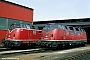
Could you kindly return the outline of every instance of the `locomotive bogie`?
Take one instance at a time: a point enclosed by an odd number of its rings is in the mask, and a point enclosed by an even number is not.
[[[50,41],[49,40],[45,41],[46,40],[38,42],[39,45],[45,47],[58,47],[58,45],[65,46],[67,45],[70,46],[78,45],[83,44],[81,45],[85,44],[86,41],[75,41],[71,40],[73,41],[69,41],[61,40],[63,41],[57,40],[59,41],[54,40]]]
[[[17,46],[17,47],[21,45],[22,41],[18,41],[16,40],[13,41],[9,40],[4,40],[3,43],[5,47],[13,47]]]

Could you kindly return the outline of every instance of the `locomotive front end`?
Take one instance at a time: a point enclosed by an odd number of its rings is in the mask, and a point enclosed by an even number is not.
[[[56,28],[54,24],[50,24],[49,26],[49,24],[45,26],[42,31],[41,36],[41,40],[37,43],[41,46],[46,47],[51,47],[55,45],[53,42],[54,40],[55,42],[55,37],[56,29],[54,28]]]
[[[3,40],[3,43],[5,47],[11,47],[16,46],[20,46],[20,45],[22,41],[20,39],[20,33],[21,29],[20,28],[20,24],[12,24],[8,30],[7,34],[6,35],[5,40]]]

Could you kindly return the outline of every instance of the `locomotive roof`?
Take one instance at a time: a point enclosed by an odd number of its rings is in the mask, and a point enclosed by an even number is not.
[[[59,25],[68,26],[68,25],[57,23],[49,23],[46,25],[52,24],[50,25],[54,24]],[[79,27],[70,26],[68,27],[70,27],[78,28],[83,29]]]

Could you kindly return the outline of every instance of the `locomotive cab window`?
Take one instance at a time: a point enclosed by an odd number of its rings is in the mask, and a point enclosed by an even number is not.
[[[62,25],[62,29],[65,29],[65,26]]]
[[[21,23],[22,28],[26,28],[26,25],[22,24]]]
[[[14,24],[13,24],[9,27],[12,28],[14,27]]]
[[[36,26],[33,27],[37,30],[38,30],[40,29]]]
[[[82,31],[84,30],[80,29],[81,32],[84,32]]]
[[[79,28],[78,28],[81,33],[83,31]]]
[[[58,28],[62,29],[62,26],[60,25],[58,25]]]
[[[30,29],[30,26],[28,25],[25,26],[27,27],[25,28]]]
[[[50,32],[49,31],[54,29],[58,26],[55,24],[48,24],[42,29],[45,30],[46,32]]]
[[[82,28],[83,32],[85,32],[84,28],[83,30]]]
[[[21,25],[19,24],[12,24],[9,29],[11,31],[16,28],[21,28]]]
[[[58,26],[57,24],[51,24],[50,26],[50,30],[52,30],[59,27]]]
[[[71,29],[69,30],[74,30],[73,27],[68,27]]]
[[[75,27],[76,31],[80,31],[78,30],[80,29],[76,28]]]
[[[79,29],[82,31],[80,32],[85,32],[85,30],[83,29]]]
[[[69,27],[65,26],[65,29],[68,30],[68,28]]]
[[[32,29],[35,29],[34,25],[33,27],[32,25]]]
[[[59,26],[56,24],[51,24],[50,27],[57,28]]]
[[[15,24],[16,29],[17,28],[21,28],[21,24]]]

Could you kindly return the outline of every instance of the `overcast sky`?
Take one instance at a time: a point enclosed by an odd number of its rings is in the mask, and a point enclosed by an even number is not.
[[[90,0],[8,0],[6,1],[10,1],[21,5],[29,7],[34,9],[34,18],[33,16],[35,22],[36,21],[41,21],[50,20],[54,20],[59,19],[57,20],[62,19],[68,19],[77,18],[75,19],[80,18],[84,18],[89,17],[90,19]]]

